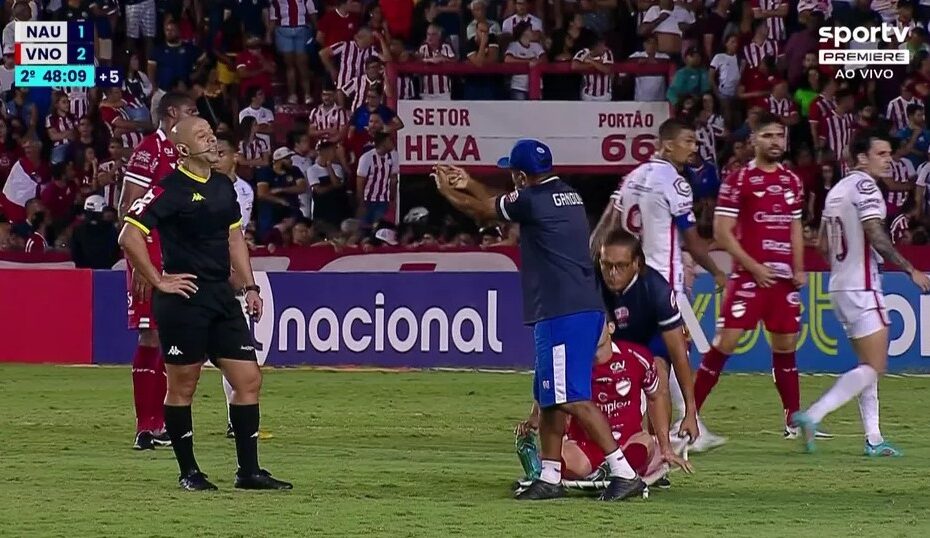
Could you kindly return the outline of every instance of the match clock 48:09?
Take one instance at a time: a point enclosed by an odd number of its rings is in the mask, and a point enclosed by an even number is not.
[[[14,73],[14,85],[22,87],[39,87],[62,86],[91,87],[95,86],[95,67],[91,65],[30,65],[16,65]]]

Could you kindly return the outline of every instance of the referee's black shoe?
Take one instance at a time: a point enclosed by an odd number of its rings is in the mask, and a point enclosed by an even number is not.
[[[203,491],[218,490],[217,486],[207,480],[207,476],[198,470],[179,477],[179,484],[181,488],[190,491]]]
[[[263,469],[250,475],[237,470],[234,488],[256,490],[289,490],[293,488],[292,484],[273,478],[269,472]]]
[[[542,500],[555,499],[563,497],[565,493],[563,486],[560,484],[552,484],[537,478],[526,489],[515,495],[515,500]]]
[[[600,495],[599,500],[604,501],[620,501],[632,497],[641,496],[646,486],[639,476],[629,479],[615,477],[610,477],[610,481],[606,490]]]

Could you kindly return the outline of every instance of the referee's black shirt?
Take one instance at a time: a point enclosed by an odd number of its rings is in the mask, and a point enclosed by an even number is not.
[[[158,230],[162,250],[164,271],[169,274],[188,273],[196,275],[199,281],[212,282],[227,281],[230,275],[229,231],[241,225],[241,215],[235,191],[230,178],[214,171],[208,179],[198,176],[180,166],[134,203],[124,220],[148,234],[154,229]]]

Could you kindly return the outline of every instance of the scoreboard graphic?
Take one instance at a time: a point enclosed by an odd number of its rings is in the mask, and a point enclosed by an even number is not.
[[[116,68],[97,66],[94,51],[94,30],[92,21],[53,22],[15,21],[15,51],[14,87],[105,87],[122,86],[124,75]]]

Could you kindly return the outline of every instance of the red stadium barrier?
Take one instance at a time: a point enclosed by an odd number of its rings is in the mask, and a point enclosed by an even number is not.
[[[92,270],[20,270],[0,269],[0,295],[3,299],[4,313],[0,327],[0,362],[14,362],[74,364],[90,364],[92,357]]]

